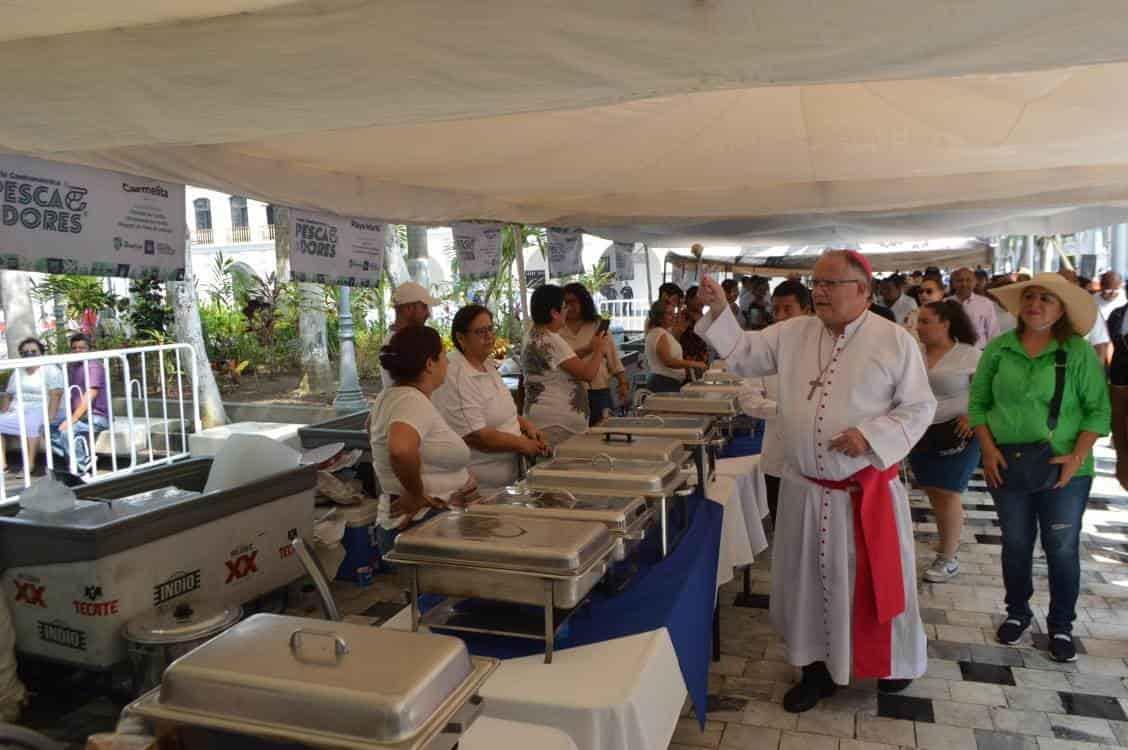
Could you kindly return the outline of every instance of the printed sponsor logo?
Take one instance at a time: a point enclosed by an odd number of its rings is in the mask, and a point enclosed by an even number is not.
[[[165,581],[154,586],[153,593],[154,606],[159,606],[175,598],[199,589],[201,585],[201,570],[197,569],[189,572],[178,572]]]
[[[285,559],[293,555],[294,551],[292,546],[288,544],[279,547],[279,555],[280,559]]]
[[[146,185],[138,186],[123,182],[122,185],[122,190],[127,193],[141,193],[167,199],[170,195],[165,188],[159,185]]]
[[[87,636],[84,631],[72,628],[59,621],[53,622],[37,621],[39,639],[45,642],[81,651],[85,651],[87,647]]]
[[[36,585],[34,581],[20,580],[15,580],[16,590],[15,602],[24,604],[28,606],[35,606],[46,608],[47,604],[45,600],[46,585]]]
[[[336,256],[338,237],[338,231],[337,227],[317,221],[308,219],[295,221],[295,232],[299,253],[331,258]]]
[[[107,601],[101,601],[104,595],[103,588],[97,585],[85,586],[84,593],[85,601],[77,599],[72,602],[76,613],[82,616],[91,617],[101,617],[119,614],[119,600],[115,599]]]
[[[251,545],[244,545],[231,551],[229,559],[225,563],[227,570],[226,584],[241,580],[249,575],[258,572],[256,557],[259,552]]]
[[[0,224],[7,226],[20,226],[26,229],[79,234],[83,229],[83,221],[87,207],[87,188],[60,186],[56,183],[48,184],[36,184],[36,178],[0,180]]]
[[[382,231],[383,226],[380,224],[361,221],[351,218],[350,223],[353,228],[364,231],[375,232]]]

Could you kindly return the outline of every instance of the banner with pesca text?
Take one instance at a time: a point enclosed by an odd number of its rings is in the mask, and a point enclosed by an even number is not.
[[[387,224],[367,219],[349,218],[326,213],[289,209],[289,229],[291,244],[291,280],[352,287],[374,287],[379,285],[384,267],[387,233]]]
[[[187,239],[184,186],[115,172],[0,153],[0,270],[11,270],[168,280],[183,280]]]

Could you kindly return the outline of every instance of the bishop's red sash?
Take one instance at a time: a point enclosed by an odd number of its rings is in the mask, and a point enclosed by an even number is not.
[[[845,480],[829,480],[806,477],[813,483],[828,489],[849,491],[853,502],[854,534],[856,564],[852,624],[853,676],[861,678],[888,678],[891,674],[892,620],[905,610],[905,592],[899,539],[889,482],[898,475],[899,466],[895,465],[883,471],[869,465]]]

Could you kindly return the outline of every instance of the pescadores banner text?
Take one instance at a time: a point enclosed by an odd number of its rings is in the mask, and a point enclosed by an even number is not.
[[[0,154],[0,270],[14,270],[169,280],[184,279],[186,235],[184,186],[115,172],[19,156]]]
[[[291,209],[289,213],[289,228],[291,244],[291,272],[292,280],[353,287],[374,287],[379,285],[385,261],[386,224],[366,219],[348,218],[325,213]]]
[[[455,222],[451,226],[456,254],[458,259],[460,276],[465,279],[481,279],[493,277],[500,268],[502,237],[502,224],[493,222]]]

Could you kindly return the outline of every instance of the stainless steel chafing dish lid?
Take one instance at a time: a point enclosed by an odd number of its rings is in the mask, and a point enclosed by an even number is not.
[[[617,491],[627,493],[649,494],[663,493],[665,489],[678,481],[680,469],[679,465],[666,461],[645,461],[634,459],[617,459],[599,456],[590,459],[557,457],[530,468],[527,474],[526,483],[531,489],[567,489],[571,491],[591,491],[601,494]]]
[[[588,433],[574,436],[556,446],[554,455],[560,457],[592,458],[603,453],[617,459],[621,458],[654,461],[667,461],[679,464],[684,463],[690,456],[681,440],[673,437],[649,436],[629,436],[611,437],[607,434]]]
[[[596,522],[524,517],[506,517],[470,511],[463,513],[443,513],[398,535],[388,559],[395,563],[439,564],[496,568],[553,576],[573,576],[581,573],[603,558],[614,543],[607,526]]]
[[[744,382],[730,382],[694,381],[682,386],[680,393],[684,395],[689,394],[710,393],[737,396],[749,388]]]
[[[707,370],[697,382],[717,384],[738,384],[743,382],[744,378],[734,373],[722,370]]]
[[[457,638],[258,613],[172,663],[165,673],[160,687],[133,704],[130,710],[149,718],[329,747],[410,748],[423,747],[473,695],[498,662],[469,656],[464,643]]]
[[[608,417],[589,429],[590,434],[609,434],[672,437],[680,440],[684,443],[700,442],[708,439],[715,418],[700,416],[669,416],[649,415],[642,417]]]
[[[673,394],[661,393],[648,396],[639,411],[643,414],[656,413],[674,413],[705,414],[719,416],[725,416],[741,413],[736,395],[703,391],[692,391]]]
[[[649,515],[649,507],[644,497],[601,496],[555,490],[539,491],[517,486],[505,488],[475,504],[474,513],[511,514],[515,515],[601,522],[617,534],[627,533],[642,518]]]

